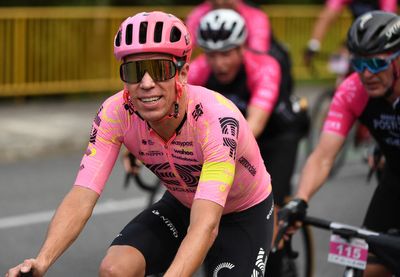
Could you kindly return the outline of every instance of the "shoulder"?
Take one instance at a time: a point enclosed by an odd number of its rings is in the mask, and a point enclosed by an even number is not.
[[[211,69],[208,64],[206,58],[207,57],[203,54],[199,56],[190,63],[189,71],[188,80],[189,83],[195,85],[204,85],[211,71]]]
[[[190,25],[200,21],[201,17],[203,17],[206,13],[212,9],[211,4],[207,2],[205,2],[201,4],[193,8],[193,9],[188,15],[186,20],[186,24]]]
[[[365,89],[357,73],[353,73],[342,82],[336,91],[333,100],[333,104],[340,105],[352,110],[358,110],[358,111],[364,107],[369,98],[368,94]]]
[[[252,6],[243,2],[240,2],[237,9],[238,9],[238,12],[244,17],[256,17],[253,19],[259,19],[268,20],[268,16],[267,15],[261,8],[254,6]]]
[[[97,116],[103,121],[110,123],[120,123],[123,119],[127,117],[128,111],[125,109],[123,95],[123,90],[107,98],[102,104],[98,112]]]
[[[249,50],[244,51],[246,73],[250,76],[259,75],[260,77],[264,74],[273,75],[280,75],[280,66],[277,60],[273,57],[265,53],[261,53]]]
[[[188,105],[188,115],[192,115],[193,119],[196,121],[201,117],[202,119],[207,118],[207,119],[220,117],[222,115],[226,115],[235,116],[240,113],[236,106],[228,99],[219,93],[213,91],[201,86],[188,85],[188,96],[189,100]]]

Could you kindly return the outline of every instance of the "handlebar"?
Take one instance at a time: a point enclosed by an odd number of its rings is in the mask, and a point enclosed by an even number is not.
[[[376,232],[366,229],[331,221],[326,220],[310,216],[307,216],[302,219],[298,220],[307,225],[310,225],[318,228],[332,231],[335,234],[347,239],[356,238],[360,238],[365,240],[369,245],[374,246],[398,253],[400,254],[400,236],[396,236],[383,233]],[[274,244],[275,248],[283,237],[283,236],[291,225],[288,223],[280,224],[278,232],[275,240]],[[284,243],[286,244],[291,243],[290,240]]]
[[[32,269],[28,272],[21,272],[20,270],[19,276],[22,277],[33,277],[33,271]]]

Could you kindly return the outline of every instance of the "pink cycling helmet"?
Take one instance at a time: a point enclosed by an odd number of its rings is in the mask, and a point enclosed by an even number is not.
[[[176,57],[184,58],[186,62],[189,62],[192,49],[192,45],[189,32],[183,22],[173,15],[158,11],[151,12],[142,12],[126,19],[121,25],[115,37],[114,44],[114,55],[119,60],[128,55],[142,53],[163,53],[170,54]]]

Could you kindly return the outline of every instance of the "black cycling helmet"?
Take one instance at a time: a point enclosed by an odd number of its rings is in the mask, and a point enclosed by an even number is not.
[[[378,11],[371,11],[357,18],[349,29],[347,37],[347,46],[350,52],[357,55],[370,55],[394,51],[400,50],[400,16],[393,13]]]

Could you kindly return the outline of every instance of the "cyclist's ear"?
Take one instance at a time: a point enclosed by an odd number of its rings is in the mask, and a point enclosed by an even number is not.
[[[188,79],[189,65],[190,64],[186,63],[180,68],[179,73],[179,80],[181,84],[186,84]]]

